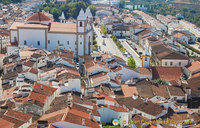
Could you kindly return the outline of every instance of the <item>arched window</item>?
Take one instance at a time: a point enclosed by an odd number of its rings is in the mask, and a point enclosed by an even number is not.
[[[82,22],[80,22],[80,27],[82,27]]]

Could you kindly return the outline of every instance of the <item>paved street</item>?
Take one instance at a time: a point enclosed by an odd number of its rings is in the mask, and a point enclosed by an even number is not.
[[[120,39],[120,41],[121,41],[123,46],[132,56],[136,62],[137,67],[141,67],[142,66],[142,62],[140,58],[139,59],[140,56],[133,50],[135,49],[132,49],[128,43],[127,44],[126,39]]]
[[[115,55],[122,58],[126,61],[127,61],[127,57],[124,56],[118,48],[111,38],[102,38],[102,34],[100,33],[100,29],[95,27],[94,26],[94,30],[97,35],[97,38],[96,38],[98,46],[100,46],[101,51],[100,49],[100,51],[108,53],[112,53],[110,54]],[[105,42],[105,44],[103,44],[103,39]]]

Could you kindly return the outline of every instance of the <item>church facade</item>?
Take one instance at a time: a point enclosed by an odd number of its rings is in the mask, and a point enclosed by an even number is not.
[[[24,45],[28,46],[32,45],[33,47],[45,49],[51,51],[58,47],[62,47],[63,48],[74,52],[74,57],[77,58],[80,56],[88,55],[91,53],[93,46],[92,44],[93,40],[92,16],[92,15],[89,8],[88,7],[85,13],[82,8],[81,9],[76,21],[76,23],[66,23],[54,22],[49,18],[42,13],[38,12],[27,18],[27,19],[24,23],[18,22],[14,22],[10,28],[11,42],[17,42],[19,46],[20,45]]]

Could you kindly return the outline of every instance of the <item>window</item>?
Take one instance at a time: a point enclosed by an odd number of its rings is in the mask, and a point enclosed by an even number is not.
[[[82,27],[82,22],[80,22],[80,27]]]
[[[69,45],[69,41],[67,41],[67,45]]]
[[[145,57],[145,61],[147,61],[147,57]]]
[[[27,43],[25,39],[24,41],[24,45],[27,45]]]
[[[82,42],[79,43],[82,44]]]
[[[17,40],[16,36],[15,38],[14,36],[14,42],[18,41]]]
[[[50,40],[48,40],[48,44],[50,44]]]
[[[40,46],[40,41],[37,42],[38,46]]]
[[[165,66],[167,66],[167,62],[165,62]]]
[[[181,66],[181,62],[179,62],[179,66]]]
[[[173,64],[173,62],[170,62],[170,66],[174,65]]]
[[[58,39],[58,44],[60,44],[60,41]]]
[[[80,38],[82,38],[82,35],[80,35]]]

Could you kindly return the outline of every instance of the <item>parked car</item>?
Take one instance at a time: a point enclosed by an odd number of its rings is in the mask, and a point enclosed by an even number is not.
[[[77,61],[76,66],[76,68],[79,69],[79,63]]]
[[[137,53],[140,55],[141,55],[144,53],[142,52]]]

